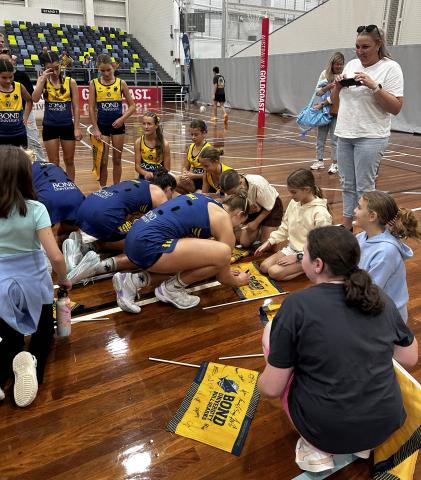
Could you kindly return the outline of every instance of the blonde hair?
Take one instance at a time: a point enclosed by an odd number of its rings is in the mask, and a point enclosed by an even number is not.
[[[335,77],[335,73],[333,71],[333,67],[334,63],[341,62],[342,62],[344,65],[345,61],[344,55],[340,52],[335,52],[331,57],[327,65],[325,72],[326,78],[328,82],[332,82],[333,81]]]
[[[421,226],[412,210],[398,207],[393,197],[384,192],[376,191],[362,193],[362,197],[367,203],[367,209],[371,212],[376,213],[379,224],[383,227],[388,229],[392,235],[399,239],[404,238],[413,238],[421,241]]]

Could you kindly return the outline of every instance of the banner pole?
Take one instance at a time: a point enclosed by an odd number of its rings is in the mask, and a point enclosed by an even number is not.
[[[266,96],[267,83],[268,69],[268,61],[269,39],[269,18],[265,16],[262,20],[261,50],[260,61],[259,90],[259,94],[258,96],[259,100],[258,117],[258,130],[263,129],[265,126]]]

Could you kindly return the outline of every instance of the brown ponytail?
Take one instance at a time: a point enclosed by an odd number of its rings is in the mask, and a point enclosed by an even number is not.
[[[245,215],[249,214],[250,207],[250,203],[248,199],[247,190],[241,189],[236,193],[230,196],[223,201],[223,204],[228,206],[232,210],[238,210],[242,211]]]
[[[384,308],[384,303],[381,297],[379,288],[373,284],[369,275],[366,271],[359,268],[358,265],[360,258],[360,248],[358,242],[352,233],[343,227],[337,226],[327,226],[312,229],[308,235],[308,252],[312,260],[319,258],[323,261],[325,268],[332,276],[344,278],[344,288],[346,305],[356,308],[368,315],[376,315],[382,312]]]

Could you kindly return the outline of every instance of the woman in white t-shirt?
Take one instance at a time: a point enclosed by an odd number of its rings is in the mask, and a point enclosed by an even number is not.
[[[352,228],[352,217],[360,196],[365,192],[375,190],[375,179],[381,159],[389,140],[391,125],[391,114],[396,115],[400,112],[403,102],[403,75],[400,65],[391,59],[386,47],[383,31],[375,25],[357,27],[356,54],[358,58],[347,63],[342,74],[336,77],[331,99],[334,104],[340,102],[335,134],[338,138],[338,145],[337,149],[339,172],[343,180],[343,225],[348,228]],[[358,85],[344,86],[343,80],[353,78]]]

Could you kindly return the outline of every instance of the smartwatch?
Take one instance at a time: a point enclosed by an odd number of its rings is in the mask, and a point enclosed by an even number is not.
[[[379,83],[375,89],[374,88],[373,93],[377,93],[378,91],[382,90],[383,86],[382,88],[382,84]]]
[[[297,254],[296,252],[296,260],[297,262],[301,262],[303,259],[304,254],[302,252],[298,252]]]

